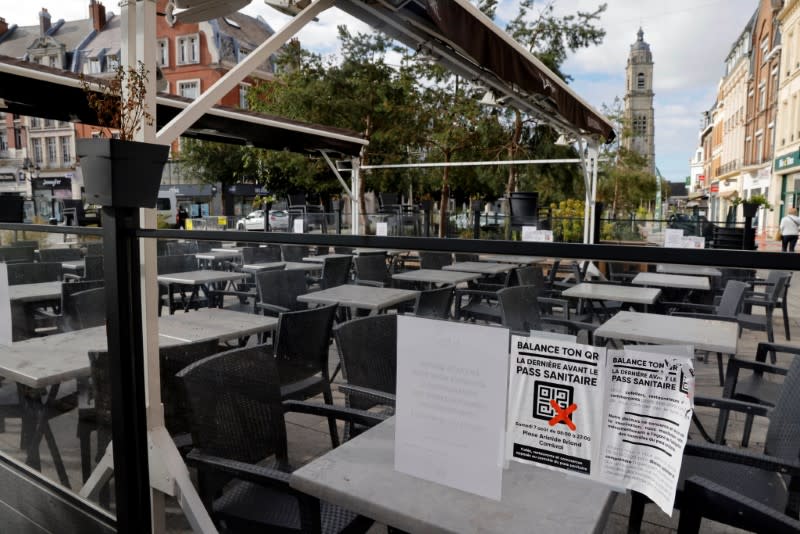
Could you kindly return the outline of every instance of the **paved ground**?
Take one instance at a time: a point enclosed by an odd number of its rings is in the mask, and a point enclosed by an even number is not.
[[[326,421],[313,416],[301,415],[291,415],[287,418],[291,457],[293,465],[301,465],[326,452],[330,447]],[[81,484],[79,448],[75,430],[77,417],[74,412],[54,419],[52,424],[73,488],[78,488]],[[718,396],[722,393],[718,381],[716,360],[697,362],[697,395]],[[647,508],[643,532],[660,534],[674,531],[677,525],[677,511],[671,519],[652,505]],[[0,435],[0,450],[23,460],[19,447],[19,419],[6,419],[4,431]],[[605,530],[609,533],[620,533],[626,530],[629,501],[625,495],[620,495]],[[737,356],[744,358],[752,358],[758,341],[766,339],[763,333],[745,332],[741,339]],[[799,303],[800,284],[794,284],[791,289],[789,304],[792,331],[799,337],[798,319],[800,315]],[[168,524],[170,532],[187,532],[188,528],[177,506],[173,503],[168,503]],[[750,447],[754,450],[762,449],[766,427],[762,420],[755,425]],[[743,419],[734,417],[728,433],[729,443],[737,443],[737,439],[741,434]],[[49,452],[43,443],[42,450],[43,472],[49,477],[56,478]],[[717,524],[704,523],[702,532],[740,532]],[[0,405],[10,394],[13,398],[13,385],[5,381],[0,388]],[[776,341],[785,341],[779,312],[775,316]],[[713,430],[715,418],[707,411],[699,413]],[[337,359],[335,347],[331,346],[331,363],[332,369]],[[377,524],[371,532],[386,532],[385,528]],[[765,248],[774,250],[776,243],[767,243]],[[341,396],[336,393],[336,403],[343,403]]]

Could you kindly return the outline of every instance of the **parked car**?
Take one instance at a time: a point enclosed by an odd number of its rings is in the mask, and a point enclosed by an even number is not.
[[[236,230],[255,231],[264,230],[264,214],[263,210],[255,210],[237,221],[236,226]],[[288,212],[284,210],[269,210],[269,217],[270,229],[274,231],[288,231]]]

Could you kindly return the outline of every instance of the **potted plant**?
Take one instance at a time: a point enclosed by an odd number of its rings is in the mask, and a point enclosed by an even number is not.
[[[754,218],[760,206],[770,210],[772,209],[772,207],[765,196],[760,194],[752,195],[746,200],[739,202],[742,204],[743,214],[745,218]]]
[[[81,75],[81,83],[89,105],[97,114],[97,125],[104,129],[108,136],[88,139],[78,139],[76,143],[84,180],[87,202],[106,206],[155,208],[163,167],[169,154],[169,146],[133,141],[133,137],[141,128],[142,121],[151,126],[153,118],[144,107],[144,98],[146,93],[147,71],[140,61],[137,68],[118,66],[113,79],[89,82]],[[118,134],[118,138],[112,138],[112,129]]]

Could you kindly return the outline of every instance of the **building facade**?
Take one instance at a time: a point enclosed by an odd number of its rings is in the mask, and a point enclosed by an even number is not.
[[[83,186],[80,168],[75,159],[75,139],[114,134],[92,125],[76,124],[3,114],[0,118],[0,192],[23,194],[31,200],[36,214],[44,218],[58,217],[56,198],[81,198]],[[156,30],[158,42],[157,61],[164,79],[159,90],[189,98],[196,98],[275,31],[264,20],[237,13],[198,23],[169,25],[159,16]],[[53,20],[46,7],[40,10],[38,26],[21,27],[5,20],[0,11],[0,54],[74,72],[99,77],[112,77],[120,62],[121,20],[96,0],[88,0],[88,18],[75,21]],[[275,61],[271,58],[220,101],[222,105],[247,108],[246,91],[255,82],[272,79]],[[208,210],[208,203],[214,201],[209,184],[198,198],[185,198],[188,209]],[[192,181],[181,175],[174,159],[167,166],[163,183],[171,186]],[[158,0],[157,10],[165,12],[167,0]],[[180,146],[177,141],[173,146],[173,155],[177,155]],[[206,205],[194,207],[195,199]]]
[[[772,167],[775,142],[775,123],[777,108],[781,51],[781,38],[776,14],[783,2],[771,0],[760,0],[753,27],[750,78],[748,86],[745,126],[745,155],[742,190],[744,200],[755,194],[765,195],[774,205],[780,202],[779,191],[772,183]],[[775,228],[778,222],[777,211],[770,212],[761,208],[759,215],[759,231]]]
[[[630,130],[630,134],[624,137],[622,141],[624,147],[647,158],[648,171],[655,176],[655,151],[653,93],[653,60],[649,44],[644,41],[644,31],[640,28],[637,34],[637,41],[631,45],[626,68],[626,93],[624,99],[624,113],[626,125]]]
[[[782,217],[788,207],[800,207],[800,0],[787,0],[783,8],[776,17],[781,26],[782,40],[782,47],[780,67],[780,77],[777,106],[775,150],[773,166],[773,187],[782,201],[777,216]]]

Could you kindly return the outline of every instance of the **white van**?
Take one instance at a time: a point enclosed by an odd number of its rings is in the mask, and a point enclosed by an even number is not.
[[[178,206],[177,197],[176,189],[172,188],[168,190],[159,190],[156,209],[159,216],[163,216],[166,223],[171,227],[177,227],[177,221]]]

